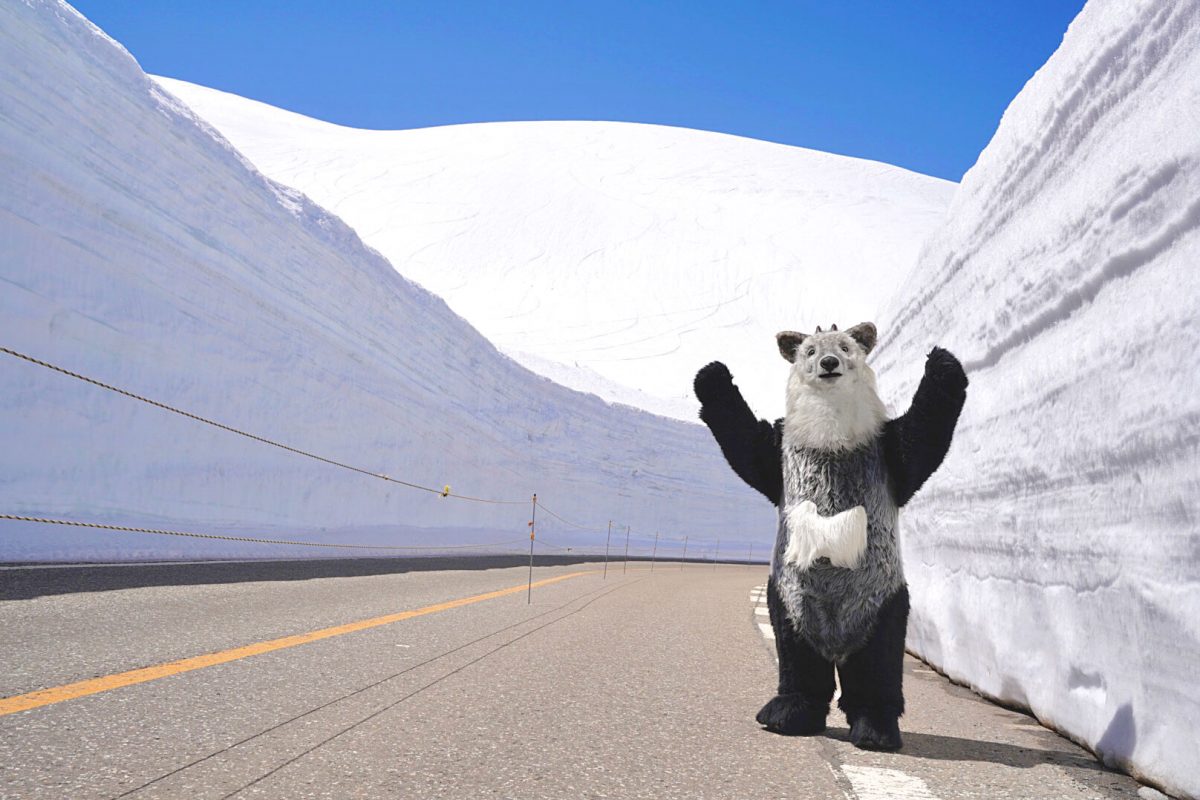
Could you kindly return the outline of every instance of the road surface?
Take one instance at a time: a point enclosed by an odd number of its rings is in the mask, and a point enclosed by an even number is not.
[[[906,665],[905,748],[895,754],[862,753],[847,743],[844,718],[835,711],[827,737],[787,738],[762,731],[753,718],[774,687],[774,652],[760,630],[756,599],[767,572],[762,567],[660,564],[611,565],[604,579],[597,563],[538,567],[530,604],[521,567],[395,571],[384,561],[314,564],[0,569],[0,696],[0,798],[766,798],[1136,798],[1137,782],[1099,767],[1090,755],[1023,715],[991,705],[911,659]]]

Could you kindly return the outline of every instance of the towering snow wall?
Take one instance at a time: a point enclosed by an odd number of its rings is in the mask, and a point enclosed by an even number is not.
[[[943,227],[925,247],[917,268],[882,321],[885,339],[876,356],[882,386],[898,406],[908,401],[928,347],[939,342],[962,357],[971,380],[967,404],[948,460],[904,514],[904,559],[914,598],[909,646],[953,676],[996,698],[1030,707],[1038,717],[1171,791],[1198,796],[1197,737],[1200,726],[1200,536],[1196,527],[1200,489],[1200,383],[1196,369],[1200,323],[1200,2],[1092,0],[1074,21],[1060,48],[1010,105],[994,138],[964,180]]]
[[[705,429],[604,403],[534,375],[501,354],[437,298],[404,279],[341,221],[255,171],[227,142],[146,77],[128,54],[65,4],[37,0],[0,6],[0,345],[279,441],[379,473],[480,497],[519,500],[517,506],[466,502],[405,488],[265,446],[0,354],[0,513],[323,541],[399,545],[507,542],[527,548],[530,492],[563,517],[601,530],[587,533],[540,513],[539,530],[560,546],[603,546],[607,519],[632,526],[634,537],[691,535],[693,555],[711,551],[718,535],[728,541],[774,530],[770,506],[736,481]],[[0,522],[0,560],[306,555],[343,553]]]
[[[923,242],[941,221],[956,184],[876,162],[718,133],[654,125],[587,121],[505,122],[390,131],[345,128],[203,86],[157,78],[223,134],[267,176],[301,191],[339,215],[408,277],[433,290],[500,348],[531,369],[577,389],[692,422],[699,410],[690,386],[697,368],[716,358],[728,363],[751,407],[763,418],[782,417],[788,366],[774,344],[777,331],[871,320],[911,269]]]

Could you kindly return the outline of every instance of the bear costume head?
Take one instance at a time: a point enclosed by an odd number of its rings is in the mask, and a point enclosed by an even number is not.
[[[786,411],[784,422],[784,444],[788,446],[825,450],[852,450],[870,441],[878,435],[886,419],[886,410],[877,393],[875,374],[866,363],[866,357],[875,346],[877,335],[875,325],[865,321],[845,331],[838,331],[836,324],[826,333],[819,326],[812,335],[787,330],[776,335],[780,353],[792,365],[787,386]]]

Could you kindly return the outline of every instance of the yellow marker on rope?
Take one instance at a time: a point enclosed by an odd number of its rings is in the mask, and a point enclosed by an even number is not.
[[[451,492],[451,488],[448,484],[444,486],[441,495],[444,498],[449,496]]]

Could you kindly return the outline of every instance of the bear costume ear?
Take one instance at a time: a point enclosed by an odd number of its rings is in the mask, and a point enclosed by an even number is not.
[[[877,339],[877,330],[873,323],[865,322],[857,325],[844,332],[858,342],[863,349],[865,354],[869,354],[875,346]]]
[[[793,331],[783,331],[776,335],[777,342],[780,352],[784,359],[790,362],[794,362],[797,350],[804,339],[808,338],[808,334],[801,333]]]

